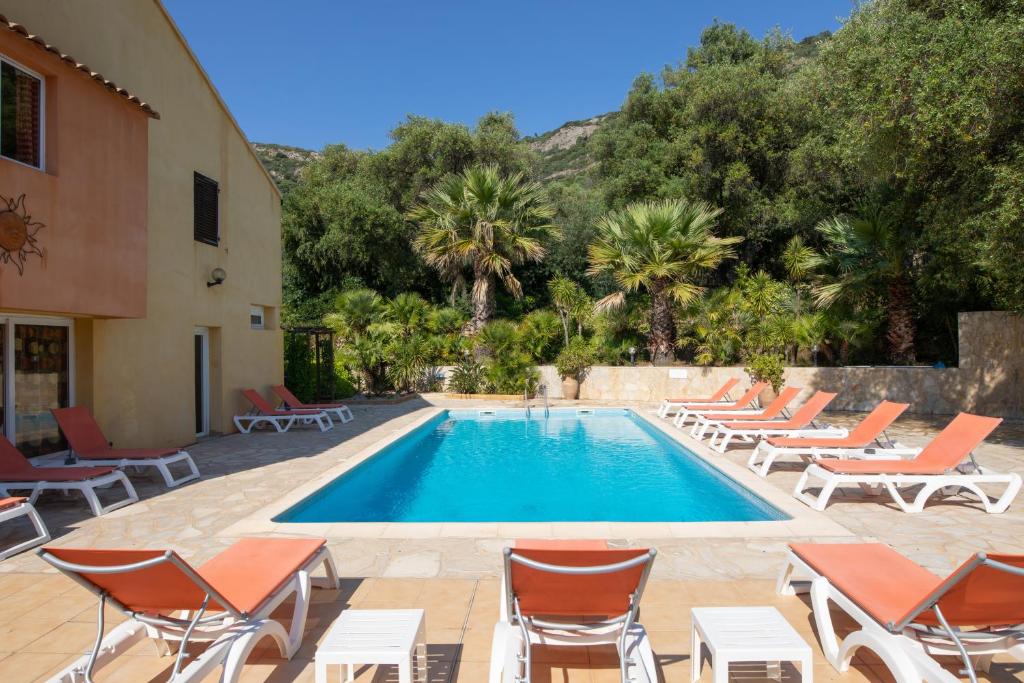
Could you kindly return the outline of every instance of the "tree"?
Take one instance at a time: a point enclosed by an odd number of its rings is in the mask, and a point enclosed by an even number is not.
[[[558,233],[552,222],[554,210],[547,202],[539,185],[525,180],[522,174],[502,175],[496,166],[476,166],[456,175],[450,175],[422,194],[419,202],[408,214],[408,219],[420,226],[414,244],[427,263],[445,277],[464,268],[471,268],[473,279],[472,295],[473,313],[466,330],[469,334],[479,331],[495,313],[495,283],[499,280],[516,299],[522,298],[522,287],[513,270],[514,266],[530,261],[539,262],[545,255],[543,240]]]
[[[733,246],[741,241],[739,237],[719,238],[711,232],[721,211],[703,202],[690,202],[683,200],[664,200],[633,203],[623,210],[610,212],[598,222],[598,238],[590,245],[588,253],[591,275],[609,271],[623,290],[601,300],[605,306],[621,303],[626,293],[645,289],[651,296],[649,347],[653,363],[660,364],[669,361],[673,355],[675,324],[672,300],[685,304],[704,291],[696,279],[716,268],[725,260],[735,256]]]
[[[897,363],[911,363],[915,361],[915,326],[910,278],[911,251],[909,235],[888,209],[877,204],[865,204],[855,215],[838,217],[818,223],[817,229],[825,243],[825,277],[814,289],[817,303],[825,308],[841,301],[859,309],[878,306],[885,310],[887,322],[886,338],[890,360]]]
[[[587,294],[579,284],[565,277],[556,277],[548,283],[549,292],[563,328],[564,338],[564,343],[568,344],[570,340],[570,325],[576,324],[576,336],[582,336],[584,326],[589,320],[593,312],[593,303]]]

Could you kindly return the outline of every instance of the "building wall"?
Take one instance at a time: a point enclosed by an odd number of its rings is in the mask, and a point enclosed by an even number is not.
[[[282,335],[275,322],[281,299],[280,196],[158,2],[151,0],[107,0],[100,4],[70,0],[7,0],[3,13],[148,102],[162,117],[148,126],[149,165],[146,318],[135,320],[94,319],[91,323],[91,394],[80,381],[76,402],[91,406],[108,435],[118,446],[180,444],[194,440],[193,334],[195,326],[211,327],[211,430],[232,432],[231,416],[248,408],[240,401],[239,388],[263,389],[282,380]],[[220,187],[220,246],[210,246],[193,240],[193,171],[217,180]],[[253,303],[273,308],[268,330],[250,330],[249,309]],[[210,271],[219,266],[228,272],[225,284],[207,288]]]
[[[0,31],[0,53],[44,78],[44,170],[37,169],[0,157],[0,195],[12,200],[24,195],[23,212],[42,225],[36,236],[45,257],[29,256],[21,274],[13,264],[0,265],[0,310],[101,316],[142,317],[146,313],[147,177],[148,116],[133,104],[103,88],[92,79],[6,28]]]

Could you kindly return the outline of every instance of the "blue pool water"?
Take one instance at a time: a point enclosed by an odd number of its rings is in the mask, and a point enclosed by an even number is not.
[[[527,420],[522,410],[507,410],[484,416],[475,411],[445,411],[274,519],[279,522],[426,522],[683,521],[757,521],[787,519],[786,516],[626,410],[598,410],[589,415],[577,415],[576,410],[552,410],[549,418],[537,411]]]

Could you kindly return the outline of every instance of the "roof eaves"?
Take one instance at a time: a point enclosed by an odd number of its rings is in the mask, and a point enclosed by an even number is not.
[[[54,46],[48,43],[41,37],[31,33],[22,25],[8,20],[4,15],[0,14],[0,25],[18,34],[38,47],[55,55],[62,61],[71,67],[86,74],[95,81],[138,107],[151,118],[159,119],[161,115],[147,103],[134,94],[118,86],[113,82],[107,79],[101,74],[92,70],[86,65],[79,62],[71,56],[64,53]]]

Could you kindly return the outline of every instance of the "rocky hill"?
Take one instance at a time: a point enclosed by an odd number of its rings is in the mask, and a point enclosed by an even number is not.
[[[615,113],[599,115],[585,120],[570,121],[551,131],[526,139],[540,159],[538,174],[542,180],[552,180],[581,173],[593,164],[589,148],[590,139],[603,123],[607,122]]]
[[[570,121],[551,131],[525,138],[525,142],[536,152],[539,160],[537,175],[543,181],[575,175],[588,169],[593,164],[588,145],[593,134],[616,113],[612,112],[592,117],[586,120]],[[254,142],[253,146],[258,156],[283,193],[287,194],[298,181],[302,168],[322,156],[320,152],[291,146]]]
[[[303,168],[312,161],[321,157],[320,152],[294,147],[269,143],[262,143],[254,142],[252,145],[261,161],[281,190],[285,194],[295,185]]]

